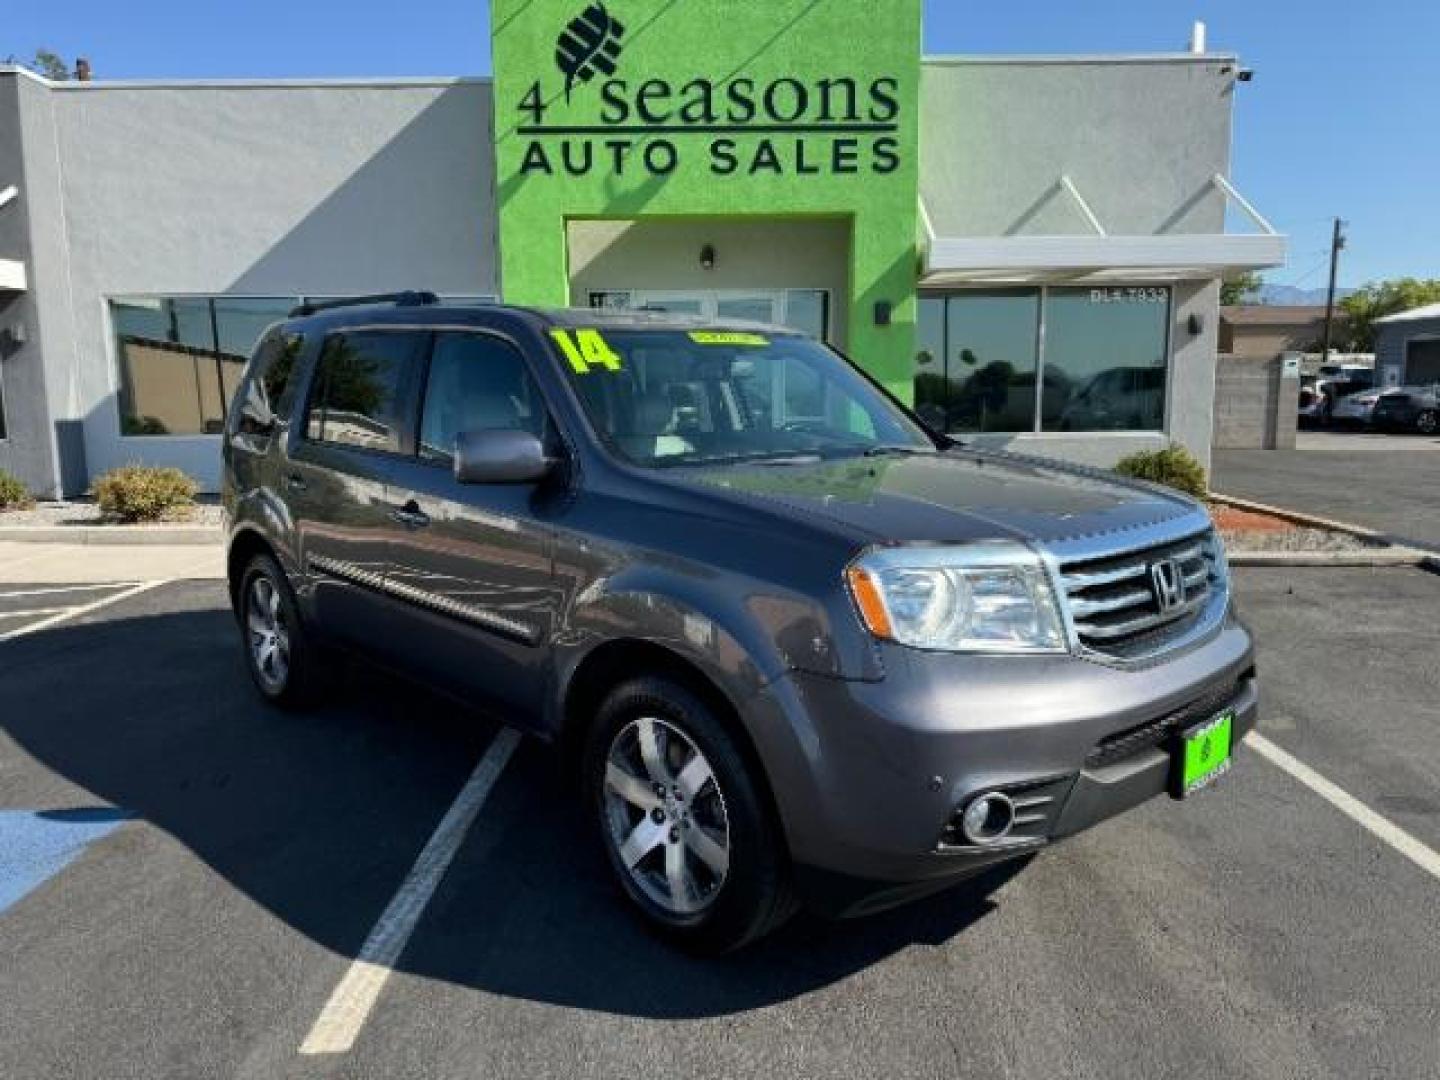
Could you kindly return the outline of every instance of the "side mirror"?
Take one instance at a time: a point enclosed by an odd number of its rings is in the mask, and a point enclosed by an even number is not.
[[[555,463],[546,456],[542,442],[530,432],[516,429],[488,429],[463,432],[456,437],[454,451],[454,473],[456,481],[463,484],[517,484],[537,482],[549,474]]]

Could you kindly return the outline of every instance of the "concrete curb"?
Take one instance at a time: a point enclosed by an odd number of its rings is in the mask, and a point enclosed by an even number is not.
[[[1414,549],[1390,547],[1368,551],[1312,552],[1296,551],[1239,551],[1227,549],[1227,561],[1231,567],[1420,567],[1440,572],[1440,559]]]
[[[137,546],[170,545],[179,546],[220,546],[224,540],[223,530],[216,525],[144,525],[0,526],[0,542],[25,542],[72,545]]]

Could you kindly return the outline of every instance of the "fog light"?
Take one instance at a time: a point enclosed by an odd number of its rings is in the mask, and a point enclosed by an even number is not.
[[[980,845],[992,844],[1004,838],[1009,832],[1014,822],[1014,806],[1009,797],[1002,792],[991,792],[975,797],[964,811],[961,822],[961,830],[966,840],[973,844]]]

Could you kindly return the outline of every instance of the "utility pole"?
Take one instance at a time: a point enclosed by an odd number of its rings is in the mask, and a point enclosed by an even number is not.
[[[1344,224],[1340,218],[1336,217],[1334,222],[1330,255],[1330,267],[1323,335],[1321,365],[1328,363],[1332,337],[1332,328],[1339,252],[1346,245],[1342,229]]]

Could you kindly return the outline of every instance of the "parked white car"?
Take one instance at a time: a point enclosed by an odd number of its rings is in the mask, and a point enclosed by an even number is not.
[[[1374,389],[1348,395],[1338,400],[1334,405],[1330,415],[1331,421],[1339,423],[1358,424],[1369,426],[1372,422],[1375,406],[1383,391]]]

